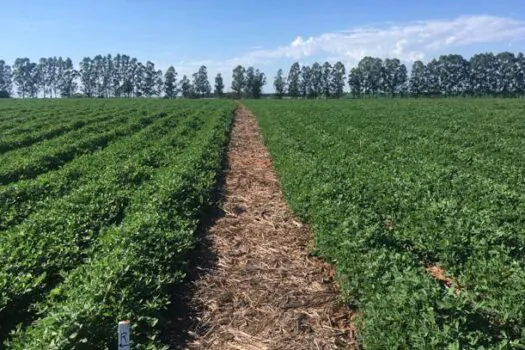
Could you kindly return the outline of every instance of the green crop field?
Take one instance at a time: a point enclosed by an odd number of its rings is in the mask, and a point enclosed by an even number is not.
[[[235,105],[227,101],[178,101],[160,100],[120,100],[0,101],[0,335],[12,349],[87,348],[101,349],[116,341],[115,324],[121,319],[134,319],[134,340],[136,344],[154,344],[159,312],[165,308],[169,299],[168,286],[183,278],[188,255],[196,240],[194,234],[203,211],[210,204]]]
[[[342,299],[355,314],[359,340],[366,349],[498,349],[525,348],[525,122],[525,101],[520,99],[464,99],[273,100],[248,100],[243,103],[256,115],[287,201],[294,212],[311,227],[315,235],[315,254],[336,266]],[[183,280],[196,238],[197,227],[212,200],[235,106],[230,100],[108,99],[62,100],[0,100],[0,342],[12,349],[100,349],[116,344],[116,325],[119,320],[132,319],[134,348],[160,347],[161,317],[169,301],[171,285]]]
[[[525,114],[525,101],[492,99],[372,100],[345,101],[247,101],[246,105],[257,116],[288,202],[294,211],[314,229],[316,240],[316,253],[336,265],[344,299],[357,312],[360,341],[369,349],[454,349],[475,348],[496,349],[525,347]],[[429,268],[440,268],[452,281],[450,286],[429,274]]]

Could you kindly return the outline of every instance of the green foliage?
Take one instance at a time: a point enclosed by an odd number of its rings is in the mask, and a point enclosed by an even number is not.
[[[73,122],[61,124],[57,126],[53,125],[34,132],[25,132],[20,135],[19,133],[12,134],[4,138],[0,139],[0,154],[14,149],[25,147],[44,140],[57,137],[70,131],[80,129],[89,124],[106,120],[111,119],[113,116],[103,116],[89,120],[78,120]]]
[[[167,112],[164,117],[159,118],[153,123],[134,134],[117,139],[107,147],[92,154],[88,154],[74,159],[56,171],[48,172],[39,176],[35,179],[23,180],[4,186],[0,186],[0,230],[4,230],[24,220],[27,216],[43,207],[50,201],[69,193],[75,188],[90,182],[96,181],[109,169],[125,161],[138,152],[152,147],[161,138],[166,134],[166,130],[177,125],[178,119],[169,118]],[[181,121],[191,117],[188,109],[182,109],[177,113],[181,113]],[[153,161],[152,155],[148,156],[151,164]],[[159,162],[157,157],[154,162]]]
[[[286,88],[286,84],[283,75],[283,70],[279,69],[276,76],[274,80],[274,86],[276,94],[276,97],[280,99],[284,96]]]
[[[177,73],[174,67],[170,66],[166,72],[164,78],[164,87],[165,97],[168,98],[174,98],[176,97],[178,92],[177,89],[177,80],[176,82]]]
[[[224,96],[224,88],[225,88],[222,76],[219,72],[215,78],[214,93],[215,97],[216,97],[220,98]]]
[[[208,79],[207,68],[206,66],[201,66],[197,72],[193,74],[193,93],[195,94],[194,98],[199,98],[208,97],[211,93],[211,86]]]
[[[361,341],[370,349],[416,348],[421,349],[490,349],[517,348],[525,346],[525,300],[522,292],[525,287],[525,261],[523,255],[525,218],[525,168],[522,154],[525,147],[525,124],[522,113],[523,104],[520,100],[440,100],[291,101],[246,101],[247,106],[257,115],[286,197],[292,209],[312,226],[316,239],[316,254],[335,264],[344,298],[358,310]],[[458,295],[431,277],[424,268],[430,265],[443,267],[461,289]]]
[[[8,153],[3,155],[3,161],[0,165],[0,184],[4,185],[23,179],[30,179],[48,171],[56,169],[80,155],[93,152],[106,146],[114,139],[136,132],[153,121],[157,116],[146,116],[138,115],[134,117],[120,116],[112,117],[108,120],[92,124],[65,134],[59,137],[49,139],[28,148],[17,148]]]
[[[202,212],[210,203],[234,106],[230,102],[208,101],[198,103],[165,100],[128,102],[89,100],[75,103],[94,108],[103,104],[108,108],[117,107],[111,120],[120,121],[123,114],[136,114],[123,121],[125,126],[136,125],[135,119],[149,121],[130,133],[118,133],[110,145],[94,153],[78,154],[71,160],[66,160],[61,168],[0,188],[3,210],[16,218],[2,220],[4,230],[0,234],[0,333],[4,336],[21,320],[36,314],[35,322],[27,328],[19,327],[8,345],[13,348],[33,349],[48,348],[102,348],[116,344],[115,322],[122,318],[131,319],[135,328],[134,335],[135,347],[158,346],[156,325],[159,314],[167,304],[169,286],[183,278],[188,254],[195,242],[194,234]],[[68,105],[69,100],[52,106]],[[36,142],[28,150],[38,147]],[[114,130],[122,128],[115,123]]]
[[[232,77],[231,90],[232,90],[236,97],[236,98],[240,98],[242,95],[243,90],[247,87],[246,80],[246,70],[243,66],[239,65],[233,70]]]

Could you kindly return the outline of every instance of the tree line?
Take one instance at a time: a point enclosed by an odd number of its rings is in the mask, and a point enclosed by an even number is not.
[[[515,97],[525,95],[525,58],[523,53],[502,52],[497,54],[489,53],[476,54],[468,60],[457,54],[443,55],[430,61],[426,64],[419,60],[414,62],[409,74],[407,67],[398,59],[384,59],[368,56],[361,59],[357,66],[351,69],[346,77],[345,68],[341,61],[332,66],[328,61],[322,65],[315,63],[310,66],[301,66],[295,62],[289,70],[288,77],[284,79],[282,69],[278,71],[274,81],[276,96],[280,98],[287,96],[294,98],[315,98],[319,97],[338,98],[342,96],[346,78],[351,97],[398,96],[494,96]]]
[[[203,65],[193,74],[189,77],[185,75],[178,81],[178,74],[172,65],[164,73],[155,67],[154,63],[150,61],[144,63],[127,55],[119,54],[83,58],[76,70],[71,59],[59,57],[42,58],[37,62],[33,62],[28,58],[17,58],[11,67],[4,60],[0,60],[0,97],[11,97],[15,91],[20,98],[53,97],[99,97],[103,98],[118,97],[157,97],[174,98],[178,96],[189,98],[222,97],[229,96],[225,92],[223,77],[220,73],[215,77],[213,90],[208,78],[207,67]],[[245,68],[239,65],[233,72],[232,97],[244,97],[259,98],[262,93],[262,88],[266,81],[265,74],[252,67]]]
[[[513,97],[525,94],[525,58],[523,53],[502,52],[497,54],[489,53],[476,54],[468,60],[457,54],[443,55],[428,62],[415,61],[410,70],[398,59],[384,59],[367,56],[348,72],[342,62],[305,65],[293,63],[286,77],[280,68],[274,78],[275,98],[341,98],[349,92],[351,97],[402,96],[498,96]],[[119,54],[113,56],[109,54],[83,58],[76,69],[70,58],[54,57],[42,58],[36,63],[27,58],[17,58],[11,67],[0,59],[0,97],[12,97],[15,90],[18,97],[155,97],[174,98],[180,96],[186,98],[227,97],[236,98],[261,98],[266,79],[265,73],[253,67],[246,68],[240,65],[234,68],[232,74],[231,92],[226,93],[223,78],[220,73],[215,76],[213,88],[208,78],[207,66],[202,66],[189,77],[185,75],[178,82],[178,74],[172,65],[163,73],[151,60],[144,63],[127,55]]]

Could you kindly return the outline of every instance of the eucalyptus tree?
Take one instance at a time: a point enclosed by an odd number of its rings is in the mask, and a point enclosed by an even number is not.
[[[296,63],[293,63],[289,71],[288,78],[287,76],[288,95],[291,97],[296,98],[300,96],[301,94],[300,90],[301,68],[298,62],[294,62]]]
[[[399,59],[395,58],[391,59],[386,58],[383,63],[382,77],[382,81],[383,87],[380,89],[392,96],[402,93],[406,90],[407,76],[407,69],[405,65],[401,63]]]
[[[93,64],[91,58],[85,56],[80,63],[80,68],[79,72],[80,76],[80,79],[82,86],[81,90],[86,97],[91,97],[95,94],[96,82],[95,69]]]
[[[312,98],[316,98],[323,94],[323,69],[321,65],[317,62],[314,62],[311,67],[310,75],[310,97]]]
[[[73,61],[69,58],[63,59],[59,57],[59,66],[57,78],[57,88],[60,92],[61,97],[71,97],[76,91],[78,87],[77,80],[79,76],[79,72],[74,69]]]
[[[409,83],[409,90],[411,95],[419,97],[420,96],[425,95],[429,92],[427,77],[428,76],[427,72],[427,68],[421,60],[418,60],[413,63],[410,76]]]
[[[518,83],[516,79],[518,75],[518,68],[515,55],[510,52],[501,52],[496,55],[497,66],[496,75],[498,83],[497,85],[496,92],[498,95],[505,96],[510,96],[515,95],[517,91]]]
[[[177,89],[177,73],[174,67],[170,66],[167,70],[164,77],[164,92],[166,97],[171,99],[176,97],[178,92]]]
[[[277,74],[274,79],[274,85],[276,96],[278,99],[282,99],[285,93],[286,88],[286,84],[285,80],[283,76],[283,71],[284,70],[280,69],[277,72]]]
[[[426,81],[428,89],[428,93],[433,96],[438,96],[443,94],[442,83],[440,73],[441,70],[440,65],[441,64],[439,60],[434,58],[429,62],[427,63],[425,73],[426,71]]]
[[[366,95],[376,95],[382,92],[384,87],[383,82],[383,63],[381,59],[368,56],[365,56],[358,64],[358,68],[361,74],[361,88]]]
[[[316,98],[322,95],[323,91],[323,75],[322,66],[318,62],[314,62],[310,68],[310,81],[309,98]]]
[[[13,64],[12,73],[13,80],[17,88],[18,95],[23,98],[28,97],[37,97],[39,88],[38,83],[38,70],[37,63],[31,62],[29,58],[17,58]]]
[[[266,82],[266,75],[253,67],[249,67],[246,72],[245,96],[257,99],[261,97],[262,93],[262,89]]]
[[[218,73],[216,77],[215,78],[214,91],[214,95],[219,98],[222,98],[224,95],[224,88],[225,88],[223,79],[221,73]]]
[[[12,70],[10,66],[6,64],[5,60],[0,60],[0,98],[6,98],[11,96],[12,92]]]
[[[469,63],[470,69],[469,82],[472,94],[480,96],[484,96],[494,94],[496,93],[498,87],[497,66],[497,60],[495,55],[491,53],[482,53],[474,55],[470,58]]]
[[[245,78],[245,84],[243,92],[243,96],[250,98],[253,98],[252,89],[254,84],[255,78],[255,71],[254,67],[251,66],[246,69]]]
[[[307,98],[311,97],[312,93],[312,70],[309,66],[305,65],[301,67],[300,82],[300,88],[299,86],[300,93],[303,98]]]
[[[447,95],[452,96],[462,95],[468,92],[469,88],[469,70],[468,61],[464,59],[461,55],[451,54],[449,55],[443,55],[439,57],[437,61],[440,86],[442,92]]]
[[[330,87],[330,95],[336,98],[342,97],[344,92],[345,80],[346,70],[344,64],[338,60],[333,67],[331,76]]]
[[[50,84],[50,79],[48,74],[49,70],[50,61],[49,63],[47,58],[40,58],[40,59],[37,66],[38,76],[38,80],[37,82],[38,88],[41,92],[42,90],[43,97],[46,98],[49,91],[51,95],[49,86]]]
[[[110,97],[112,94],[111,84],[114,71],[114,67],[113,60],[112,56],[109,54],[103,57],[102,56],[100,71],[101,69],[101,77],[99,78],[100,82],[100,86],[99,95],[106,97]]]
[[[150,97],[158,94],[157,86],[157,82],[158,78],[157,71],[155,68],[155,64],[151,61],[147,61],[144,67],[142,77],[142,95],[146,97]]]
[[[112,87],[112,80],[114,73],[115,75],[113,60],[111,55],[104,56],[99,54],[99,55],[94,56],[91,60],[94,87],[93,95],[99,97],[109,97],[115,94],[114,93]]]
[[[138,73],[141,69],[141,68],[137,59],[126,55],[121,56],[121,76],[120,95],[131,97],[137,93],[137,84],[141,82],[136,80],[140,79]]]
[[[193,88],[190,81],[186,75],[184,75],[180,83],[181,85],[181,92],[183,97],[186,98],[191,98],[193,95]]]
[[[321,83],[320,94],[321,94],[326,98],[328,98],[332,96],[332,92],[331,85],[333,76],[332,75],[333,71],[331,70],[333,69],[331,64],[327,61],[322,65],[321,72],[322,70],[321,77]]]
[[[154,92],[149,90],[150,86],[146,86],[146,67],[141,61],[140,63],[137,59],[136,64],[132,65],[132,82],[131,84],[133,88],[132,96],[137,97],[148,96],[144,93],[150,93]],[[154,81],[150,88],[153,89],[154,87]]]
[[[155,82],[154,95],[158,96],[156,97],[161,97],[163,93],[164,85],[163,74],[161,70],[160,69],[155,72]]]
[[[362,88],[363,75],[359,67],[355,67],[350,70],[348,81],[350,91],[353,97],[360,97],[363,91]]]
[[[232,78],[231,88],[237,98],[241,98],[243,90],[245,89],[246,83],[246,76],[245,78],[246,71],[244,67],[240,65],[239,65],[233,69]]]
[[[520,52],[516,57],[517,72],[516,76],[517,82],[517,92],[520,96],[521,95],[525,94],[525,56],[524,54]]]
[[[201,98],[204,97],[208,97],[211,93],[211,86],[208,79],[207,70],[206,66],[202,65],[197,72],[193,74],[193,89],[196,96]]]
[[[113,73],[111,78],[110,85],[111,92],[114,97],[120,97],[122,93],[122,89],[123,71],[122,67],[123,65],[123,55],[119,54],[114,55],[113,62]]]

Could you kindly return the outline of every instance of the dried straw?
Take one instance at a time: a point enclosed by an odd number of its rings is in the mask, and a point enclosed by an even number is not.
[[[194,292],[189,304],[196,310],[198,322],[190,333],[191,338],[185,347],[191,349],[356,349],[355,330],[351,322],[351,311],[339,303],[333,268],[308,254],[313,238],[308,228],[295,217],[285,203],[267,150],[263,144],[256,120],[244,107],[240,106],[235,118],[228,150],[228,168],[225,175],[225,196],[223,206],[224,215],[208,228],[207,239],[218,258],[214,268],[205,272],[194,284]]]

